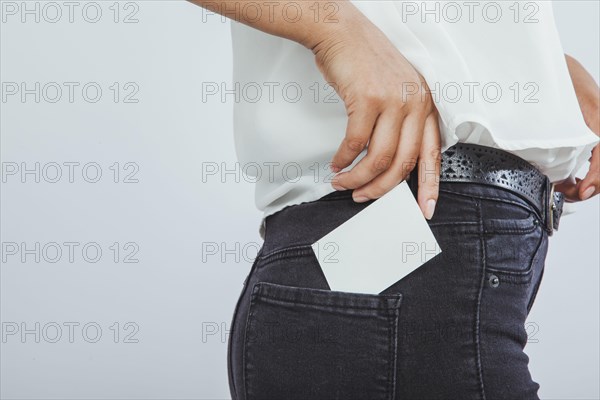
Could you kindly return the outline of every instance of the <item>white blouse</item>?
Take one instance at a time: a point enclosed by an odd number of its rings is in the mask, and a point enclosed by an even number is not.
[[[493,1],[476,2],[353,0],[353,4],[382,31],[427,81],[438,109],[443,152],[457,142],[476,143],[504,149],[534,164],[554,182],[573,176],[588,159],[599,139],[585,124],[570,78],[556,26],[551,3],[547,1],[529,1],[525,2]],[[232,21],[231,26],[233,49],[233,87],[223,88],[222,100],[234,98],[234,134],[236,153],[244,174],[255,183],[255,204],[263,213],[259,233],[264,239],[264,218],[287,206],[315,200],[335,190],[329,185],[334,174],[329,169],[329,164],[345,134],[347,119],[344,104],[317,69],[312,52],[299,44]],[[319,18],[335,18],[335,8],[320,9]],[[565,203],[564,215],[574,212],[573,204]],[[345,171],[350,169],[366,154],[366,150]],[[295,14],[288,9],[287,16],[293,19]]]

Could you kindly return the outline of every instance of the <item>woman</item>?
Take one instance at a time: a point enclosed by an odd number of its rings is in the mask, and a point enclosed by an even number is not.
[[[265,213],[259,231],[265,240],[247,277],[234,314],[227,352],[231,394],[234,399],[536,399],[539,385],[531,377],[524,348],[527,339],[524,324],[542,279],[549,236],[557,229],[565,200],[571,204],[597,195],[600,186],[599,107],[598,85],[577,61],[563,54],[549,2],[409,2],[405,1],[251,2],[194,0],[197,5],[242,23],[232,22],[236,95],[234,127],[238,159],[255,173],[257,207]],[[443,252],[377,295],[331,291],[310,245],[349,219],[406,179]],[[592,163],[584,180],[573,176],[587,159]],[[356,232],[356,245],[370,232]]]

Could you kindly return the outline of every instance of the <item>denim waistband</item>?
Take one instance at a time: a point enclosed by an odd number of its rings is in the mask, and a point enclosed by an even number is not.
[[[440,177],[440,191],[447,190],[467,195],[509,199],[512,202],[516,202],[537,214],[540,220],[544,222],[549,212],[545,206],[543,199],[548,197],[550,181],[539,170],[525,160],[503,150],[479,145],[461,143],[451,147],[442,154],[442,169]],[[358,204],[352,200],[352,189],[340,191],[334,191],[314,201],[288,206],[265,218],[265,241],[261,250],[263,254],[291,246],[304,246],[312,244],[374,202],[375,199]],[[475,166],[482,174],[464,172],[448,173],[449,165],[464,163],[460,156],[456,158],[461,151],[465,152],[482,151],[486,153],[487,162]],[[418,186],[418,165],[411,172],[407,182],[413,195],[417,200]],[[504,171],[502,182],[496,183],[492,177],[499,171]],[[519,184],[523,185],[523,177],[527,177],[525,186],[518,188]],[[532,185],[532,176],[538,180]],[[478,178],[485,176],[487,181]],[[536,201],[539,197],[543,200]]]

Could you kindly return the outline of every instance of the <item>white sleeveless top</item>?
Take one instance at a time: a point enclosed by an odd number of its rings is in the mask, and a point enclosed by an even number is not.
[[[470,142],[504,149],[532,163],[555,182],[573,175],[586,162],[599,139],[585,124],[568,71],[550,2],[447,2],[381,1],[351,1],[369,19],[382,30],[397,48],[426,79],[438,110],[443,152],[457,142]],[[233,86],[222,94],[224,100],[234,97],[234,136],[237,157],[244,174],[255,183],[255,204],[263,213],[259,233],[264,239],[264,218],[287,206],[315,200],[333,191],[329,164],[345,134],[347,118],[343,102],[325,81],[315,64],[314,55],[302,45],[231,21],[233,48]],[[335,9],[321,9],[320,18],[335,18]],[[365,149],[344,171],[351,169],[366,153]],[[574,212],[573,204],[565,203],[564,215]],[[288,11],[288,19],[296,15]]]

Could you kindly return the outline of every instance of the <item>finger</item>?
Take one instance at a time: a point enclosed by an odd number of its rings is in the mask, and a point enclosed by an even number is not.
[[[580,201],[578,191],[579,186],[578,185],[578,181],[581,181],[581,179],[572,177],[571,178],[563,181],[559,183],[555,184],[555,191],[563,193],[565,197],[565,201],[570,202],[575,202]]]
[[[332,186],[348,189],[354,189],[363,185],[371,181],[377,176],[388,169],[392,163],[398,146],[400,131],[402,120],[399,111],[388,109],[379,116],[365,156],[350,170],[336,175],[332,181]]]
[[[598,193],[598,188],[600,185],[598,182],[598,175],[600,152],[600,145],[595,147],[591,154],[592,154],[588,161],[590,161],[590,167],[585,179],[575,178],[571,177],[571,178],[560,182],[555,185],[555,191],[563,193],[567,202],[576,202],[584,200]],[[595,191],[586,193],[584,192],[590,187],[595,187]],[[589,193],[590,193],[589,197],[584,197]]]
[[[378,118],[379,112],[373,105],[365,102],[349,112],[346,133],[344,138],[332,159],[331,166],[333,171],[336,172],[350,165],[365,148],[373,132],[374,127]]]
[[[426,118],[418,168],[418,203],[426,219],[431,219],[435,210],[435,206],[437,202],[439,193],[439,184],[441,169],[441,139],[439,130],[437,113],[432,113]]]
[[[360,198],[375,199],[380,197],[392,189],[406,178],[414,168],[418,157],[423,129],[425,122],[425,118],[415,114],[410,114],[404,119],[398,144],[396,153],[392,162],[388,170],[381,174],[371,181],[355,190],[353,193],[355,200]]]
[[[592,152],[592,156],[590,160],[590,167],[586,175],[583,180],[579,184],[578,193],[578,197],[582,200],[586,200],[597,194],[598,194],[600,186],[600,144],[594,147]]]

